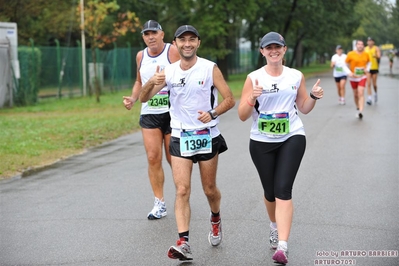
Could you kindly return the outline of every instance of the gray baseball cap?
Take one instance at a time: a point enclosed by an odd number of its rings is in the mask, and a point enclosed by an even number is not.
[[[286,46],[285,40],[284,40],[283,36],[276,32],[269,32],[262,38],[260,44],[260,48],[263,48],[271,44],[276,44],[284,46]]]
[[[193,26],[189,25],[182,25],[184,26],[180,26],[176,31],[174,35],[174,38],[178,38],[179,37],[183,34],[187,32],[189,32],[194,33],[200,40],[200,36],[198,32]]]
[[[144,22],[143,28],[144,29],[140,32],[143,33],[147,31],[156,31],[161,30],[162,32],[162,28],[161,26],[157,21],[153,20],[150,20],[145,23]]]

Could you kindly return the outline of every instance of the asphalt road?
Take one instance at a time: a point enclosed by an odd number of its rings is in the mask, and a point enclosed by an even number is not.
[[[147,164],[140,132],[128,135],[55,164],[45,170],[23,177],[0,181],[0,265],[274,265],[268,245],[269,222],[262,199],[262,188],[248,151],[250,121],[240,122],[236,107],[221,117],[220,128],[230,149],[219,157],[218,185],[222,193],[222,215],[224,238],[220,247],[211,247],[207,240],[209,225],[209,208],[200,185],[198,167],[193,170],[191,205],[192,211],[190,238],[194,260],[184,264],[166,257],[166,250],[178,239],[173,209],[174,191],[170,168],[164,163],[166,176],[165,197],[169,215],[161,220],[150,221],[145,218],[152,207],[153,199],[147,175]],[[388,60],[384,56],[379,77],[379,102],[365,107],[363,121],[354,117],[356,112],[351,89],[347,83],[347,104],[340,107],[332,75],[320,76],[325,95],[309,115],[301,115],[307,135],[307,149],[294,186],[293,197],[295,209],[292,230],[289,241],[289,265],[324,265],[334,259],[334,265],[381,265],[388,266],[399,265],[399,157],[398,105],[399,95],[399,59],[395,58],[394,75],[388,75]],[[306,80],[308,92],[319,76]],[[372,251],[394,251],[384,253]]]

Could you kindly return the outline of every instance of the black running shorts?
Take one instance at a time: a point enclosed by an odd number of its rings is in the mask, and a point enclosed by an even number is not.
[[[165,112],[167,113],[157,114],[145,114],[140,116],[140,120],[139,123],[142,128],[153,129],[158,128],[162,131],[164,135],[166,135],[171,133],[170,120],[170,116],[169,112]]]
[[[212,153],[204,154],[198,154],[191,156],[181,156],[180,149],[180,138],[175,137],[171,136],[170,146],[169,151],[170,149],[170,153],[172,156],[179,157],[189,159],[196,163],[199,161],[204,161],[212,159],[216,154],[218,154],[222,153],[228,149],[226,142],[222,135],[221,134],[216,137],[212,139]]]

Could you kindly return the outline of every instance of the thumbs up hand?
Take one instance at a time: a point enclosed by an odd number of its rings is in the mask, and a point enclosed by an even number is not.
[[[163,84],[165,81],[165,75],[163,71],[161,73],[160,68],[160,66],[158,65],[156,69],[156,71],[154,75],[154,84],[157,85]]]
[[[321,98],[323,97],[324,93],[324,92],[321,86],[319,86],[320,82],[320,80],[319,78],[313,87],[312,86],[311,94],[312,94],[316,97],[320,99]]]
[[[253,90],[251,95],[250,96],[251,99],[254,100],[258,98],[262,93],[263,91],[263,87],[259,85],[258,79],[255,79],[255,85],[253,86]]]

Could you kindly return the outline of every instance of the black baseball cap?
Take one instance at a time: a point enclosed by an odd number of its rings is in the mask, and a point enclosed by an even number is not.
[[[162,32],[162,28],[161,26],[157,21],[153,20],[150,20],[145,23],[144,22],[143,28],[144,29],[140,32],[143,33],[147,31],[156,31],[161,30]]]
[[[282,46],[286,46],[286,44],[283,36],[276,32],[269,32],[262,38],[260,44],[260,48],[263,48],[271,44],[278,44]]]
[[[189,25],[182,25],[184,26],[180,26],[176,31],[174,35],[174,38],[178,38],[179,37],[183,34],[187,32],[189,32],[194,33],[200,40],[200,36],[198,32],[193,26]]]

